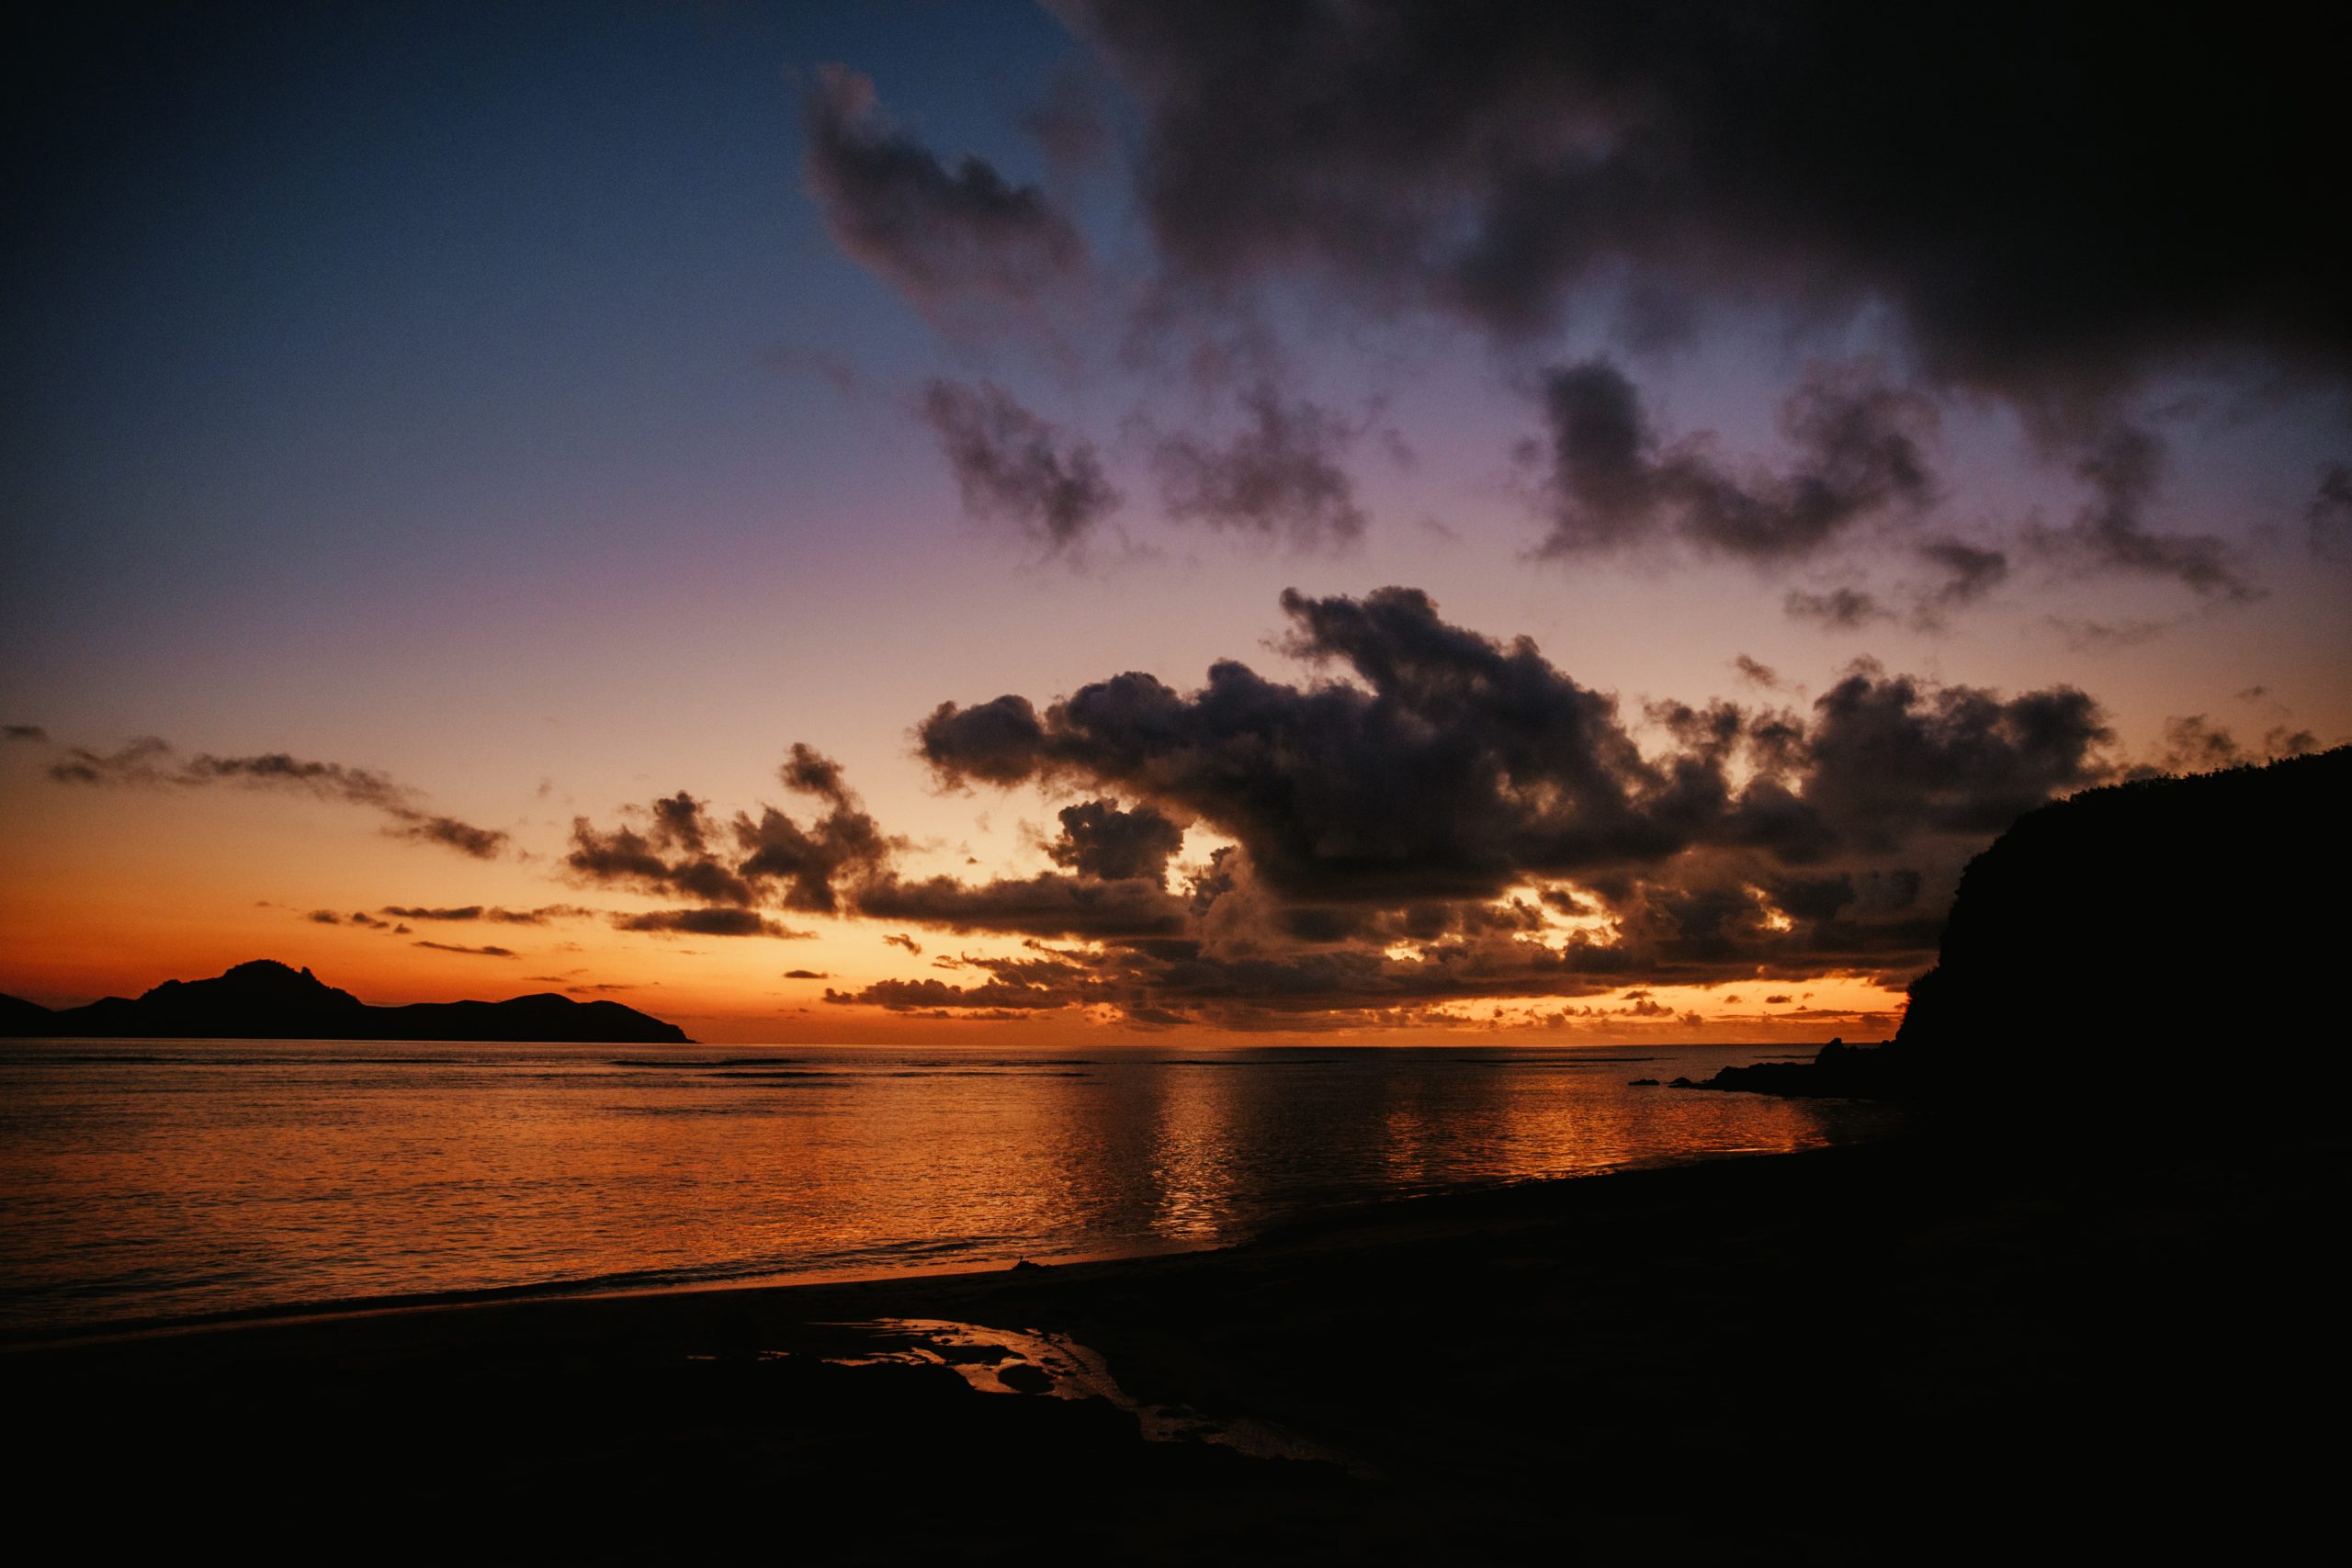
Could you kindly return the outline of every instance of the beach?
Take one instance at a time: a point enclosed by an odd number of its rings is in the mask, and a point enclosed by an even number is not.
[[[424,1548],[689,1557],[738,1547],[812,1561],[1457,1561],[1917,1560],[1988,1548],[2280,1550],[2326,1497],[2332,1447],[2290,1435],[2288,1415],[2343,1382],[2324,1257],[2344,1150],[2335,1145],[2046,1160],[1945,1134],[1363,1205],[1219,1251],[856,1283],[469,1302],[15,1346],[5,1357],[26,1498],[77,1501],[107,1540],[401,1554]]]

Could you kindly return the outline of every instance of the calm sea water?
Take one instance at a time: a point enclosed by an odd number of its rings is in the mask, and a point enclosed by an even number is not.
[[[23,1331],[288,1304],[500,1288],[630,1288],[791,1276],[864,1275],[1219,1245],[1326,1206],[1368,1199],[1865,1139],[1891,1125],[1879,1108],[1631,1088],[1629,1078],[1693,1077],[1787,1051],[1709,1047],[1614,1049],[825,1049],[278,1042],[67,1041],[0,1043],[0,1329]]]

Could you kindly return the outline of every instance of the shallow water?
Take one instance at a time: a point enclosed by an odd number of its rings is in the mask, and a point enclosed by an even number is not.
[[[20,1330],[397,1295],[496,1289],[683,1285],[775,1276],[863,1275],[1220,1245],[1333,1203],[1729,1155],[1795,1149],[1879,1135],[1891,1122],[1880,1107],[1629,1087],[1787,1054],[1786,1049],[1141,1048],[750,1048],[139,1040],[0,1043],[0,1328]]]

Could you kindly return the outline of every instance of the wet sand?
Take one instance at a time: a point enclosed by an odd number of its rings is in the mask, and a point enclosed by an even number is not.
[[[374,1557],[435,1551],[679,1557],[748,1551],[812,1562],[989,1561],[1890,1561],[2004,1551],[2278,1551],[2330,1506],[2335,1448],[2295,1424],[2333,1411],[2347,1387],[2333,1290],[2344,1145],[2052,1162],[1913,1135],[1873,1145],[1558,1182],[1356,1209],[1225,1251],[921,1280],[449,1305],[15,1348],[1,1355],[20,1504],[115,1550],[201,1544]]]

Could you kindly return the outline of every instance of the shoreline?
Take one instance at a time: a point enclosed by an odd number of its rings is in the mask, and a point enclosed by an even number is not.
[[[142,1505],[120,1534],[158,1549],[201,1540],[292,1553],[368,1520],[384,1556],[444,1549],[454,1534],[495,1549],[599,1558],[781,1547],[814,1562],[1131,1561],[1521,1562],[1567,1550],[1596,1562],[1942,1560],[2011,1549],[2283,1553],[2324,1521],[2332,1450],[2298,1440],[2299,1413],[2352,1389],[2352,1361],[2335,1324],[2334,1250],[2351,1145],[2108,1144],[2087,1154],[1974,1141],[1917,1127],[1878,1141],[1391,1200],[1310,1215],[1228,1247],[957,1273],[502,1298],[264,1318],[6,1347],[0,1384],[38,1445],[18,1471],[26,1496],[82,1498],[130,1485]],[[267,1514],[220,1509],[266,1478]]]
[[[671,1554],[778,1538],[814,1561],[984,1561],[1084,1549],[1113,1561],[1521,1561],[1570,1540],[1600,1562],[1742,1556],[1859,1562],[2018,1535],[2111,1545],[2134,1496],[2167,1496],[2143,1545],[2282,1546],[2330,1493],[2325,1445],[2297,1445],[2292,1413],[2346,1386],[2328,1286],[2346,1147],[2108,1150],[2098,1159],[2046,1159],[1909,1134],[1872,1143],[1405,1199],[1321,1214],[1227,1248],[955,1274],[479,1301],[11,1347],[0,1366],[24,1429],[48,1435],[23,1473],[29,1495],[132,1477],[159,1522],[270,1477],[290,1544],[358,1517],[429,1537],[471,1519],[545,1550]]]
[[[162,1337],[232,1332],[250,1327],[494,1307],[523,1303],[589,1302],[825,1289],[917,1287],[929,1283],[1007,1274],[1024,1262],[1051,1270],[1181,1258],[1214,1258],[1250,1247],[1331,1229],[1348,1230],[1378,1225],[1418,1205],[1480,1202],[1517,1194],[1667,1171],[1804,1157],[1883,1145],[1905,1135],[1899,1127],[1880,1136],[1803,1149],[1761,1149],[1719,1152],[1698,1157],[1662,1156],[1605,1169],[1363,1199],[1326,1210],[1287,1217],[1254,1235],[1205,1247],[1135,1247],[1036,1254],[1010,1264],[990,1258],[955,1268],[922,1264],[877,1271],[856,1265],[766,1272],[709,1280],[618,1284],[601,1280],[559,1280],[350,1298],[268,1303],[195,1314],[111,1319],[62,1329],[40,1325],[0,1328],[0,1355]]]

